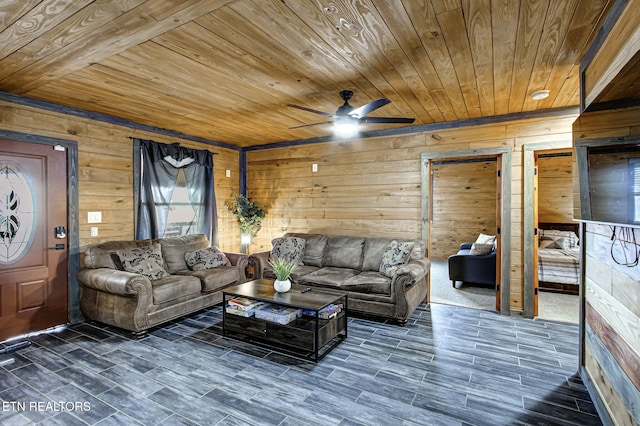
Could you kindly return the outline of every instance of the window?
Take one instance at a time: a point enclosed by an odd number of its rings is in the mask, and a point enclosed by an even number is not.
[[[211,241],[216,241],[216,211],[213,178],[213,153],[207,150],[198,150],[181,147],[177,144],[168,145],[146,140],[134,139],[135,146],[139,153],[136,157],[135,172],[138,189],[136,221],[136,240],[202,233]]]
[[[195,232],[196,211],[189,199],[186,179],[183,170],[179,169],[175,186],[169,203],[167,219],[163,237],[187,235]]]

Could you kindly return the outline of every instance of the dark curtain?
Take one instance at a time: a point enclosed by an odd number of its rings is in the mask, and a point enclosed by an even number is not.
[[[140,148],[140,181],[137,214],[136,239],[159,238],[164,234],[169,207],[179,170],[183,169],[187,184],[189,199],[195,211],[194,233],[204,233],[211,241],[215,241],[217,230],[216,205],[214,192],[213,173],[213,153],[207,150],[198,150],[181,147],[177,144],[162,144],[147,140],[133,139]]]

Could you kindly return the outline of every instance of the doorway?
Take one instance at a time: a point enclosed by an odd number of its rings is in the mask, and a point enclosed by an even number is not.
[[[510,315],[509,296],[510,252],[511,188],[511,152],[508,147],[500,148],[429,153],[422,153],[422,235],[427,247],[427,255],[434,265],[434,274],[429,273],[429,288],[427,301],[431,302],[434,286],[451,285],[447,273],[436,273],[443,267],[437,257],[443,257],[444,251],[437,246],[444,235],[449,235],[448,245],[453,244],[459,248],[460,243],[465,241],[455,241],[456,227],[464,228],[466,220],[455,224],[455,217],[447,219],[449,223],[434,221],[434,209],[440,208],[446,201],[447,195],[443,198],[433,190],[438,191],[438,185],[433,185],[436,169],[454,165],[451,176],[456,174],[455,168],[465,168],[461,165],[476,163],[490,170],[495,179],[490,192],[494,208],[492,216],[496,219],[489,226],[493,228],[491,234],[496,236],[496,282],[494,296],[496,310],[506,315]],[[464,182],[458,182],[464,192],[467,186]],[[483,226],[478,223],[474,234]],[[438,282],[432,282],[435,275]],[[469,236],[459,237],[468,240]],[[468,210],[473,207],[462,207]],[[449,246],[449,251],[455,250]],[[444,268],[448,268],[445,261]],[[479,235],[475,235],[472,241]],[[449,254],[455,254],[456,250]]]
[[[572,148],[564,142],[549,142],[524,146],[523,238],[524,242],[524,316],[528,318],[538,317],[547,320],[577,323],[579,318],[579,273],[578,224],[573,221],[574,213],[574,191],[575,181],[573,174],[575,159]]]
[[[79,296],[75,275],[78,269],[77,160],[77,149],[74,142],[45,138],[8,131],[0,131],[0,195],[0,292],[2,303],[0,317],[3,325],[0,329],[0,342],[80,319],[77,302]]]

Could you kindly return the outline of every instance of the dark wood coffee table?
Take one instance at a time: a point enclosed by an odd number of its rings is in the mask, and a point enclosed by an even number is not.
[[[294,284],[289,292],[277,293],[273,286],[273,280],[259,279],[223,289],[223,336],[238,338],[289,354],[318,362],[332,349],[347,337],[347,320],[348,292],[313,287],[308,291],[302,292],[309,287]],[[227,302],[234,297],[243,297],[275,305],[310,311],[311,315],[305,315],[286,324],[281,324],[253,317],[244,317],[226,312]],[[318,312],[332,304],[342,304],[344,309],[334,317],[329,319],[321,319]]]

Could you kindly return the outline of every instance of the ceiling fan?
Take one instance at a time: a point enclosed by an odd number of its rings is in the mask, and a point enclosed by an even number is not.
[[[356,132],[359,124],[364,123],[382,123],[409,124],[414,122],[416,118],[377,117],[366,117],[366,115],[391,102],[388,98],[378,98],[358,108],[353,108],[348,102],[353,95],[353,91],[349,90],[343,90],[339,92],[340,97],[344,100],[344,104],[339,107],[334,115],[332,114],[293,104],[287,104],[292,107],[331,118],[333,120],[291,127],[289,129],[293,129],[318,125],[335,123],[336,131],[341,133]]]

